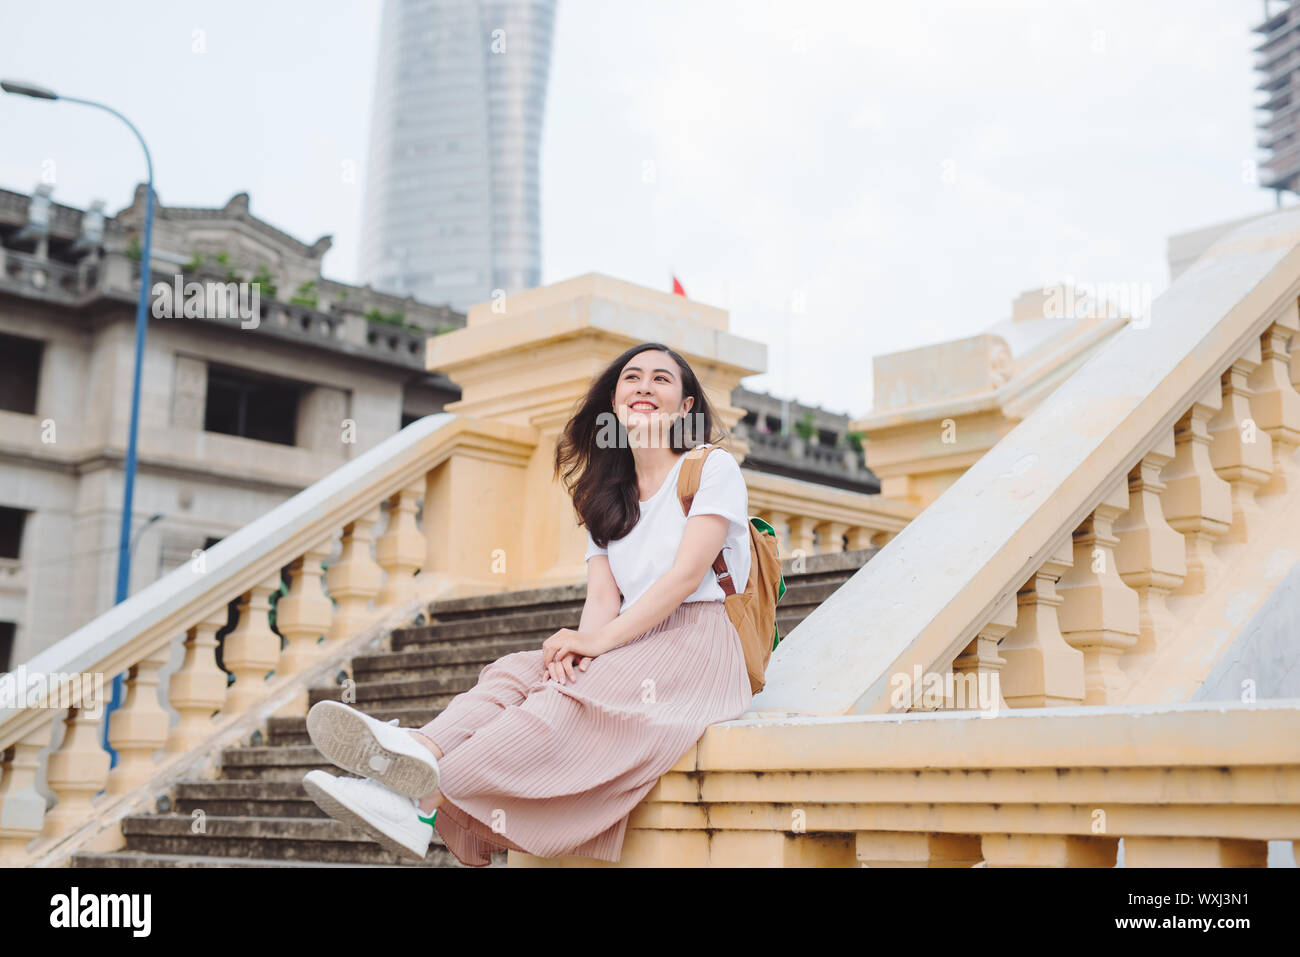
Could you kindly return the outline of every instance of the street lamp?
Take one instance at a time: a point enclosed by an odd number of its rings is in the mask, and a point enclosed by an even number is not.
[[[163,513],[153,513],[146,521],[135,534],[132,539],[129,550],[132,561],[134,557],[134,552],[145,532],[150,526],[166,517]]]
[[[147,146],[138,129],[118,111],[104,104],[84,99],[61,96],[48,89],[30,84],[3,79],[0,85],[4,92],[39,99],[78,103],[107,111],[124,122],[136,137],[144,151],[148,173],[144,240],[141,262],[141,274],[136,316],[135,361],[133,376],[131,414],[124,480],[123,506],[120,526],[115,604],[123,601],[127,596],[131,562],[130,535],[137,454],[142,362],[147,329],[147,309],[151,276],[150,263],[154,200],[152,159]],[[108,717],[121,701],[123,683],[121,674],[114,677],[112,698],[106,710],[101,732],[103,745],[110,755],[110,768],[117,763],[117,754],[108,742]]]

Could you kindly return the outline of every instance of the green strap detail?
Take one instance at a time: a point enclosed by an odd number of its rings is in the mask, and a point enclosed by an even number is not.
[[[431,816],[427,817],[424,816],[417,811],[417,815],[420,820],[432,827],[436,827],[435,823],[437,811],[435,808]]]
[[[751,516],[750,521],[753,526],[763,533],[775,538],[776,534],[774,527],[764,520],[755,516]],[[787,590],[783,576],[779,576],[777,602],[780,602]],[[772,650],[775,650],[781,640],[778,628],[774,626]]]

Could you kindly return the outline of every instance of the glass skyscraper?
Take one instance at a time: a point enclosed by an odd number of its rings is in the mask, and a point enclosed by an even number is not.
[[[1253,30],[1266,38],[1254,51],[1260,55],[1255,68],[1265,75],[1257,89],[1267,92],[1267,100],[1255,107],[1269,112],[1268,119],[1256,125],[1264,132],[1256,145],[1271,151],[1270,157],[1261,163],[1260,185],[1276,191],[1280,206],[1282,190],[1300,191],[1300,6],[1289,0],[1272,12],[1264,0],[1265,20]]]
[[[383,9],[365,188],[360,261],[361,280],[380,290],[462,310],[493,297],[495,289],[511,294],[540,285],[539,156],[556,0],[387,0]]]

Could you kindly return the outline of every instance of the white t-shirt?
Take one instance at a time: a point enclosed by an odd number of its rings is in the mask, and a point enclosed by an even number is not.
[[[613,576],[623,595],[620,615],[671,568],[684,533],[687,520],[676,494],[678,476],[685,457],[682,453],[658,491],[648,500],[641,503],[641,515],[633,529],[621,539],[609,541],[607,548],[598,548],[588,529],[585,561],[598,554],[607,554]],[[723,548],[723,557],[737,593],[744,592],[749,572],[750,556],[747,489],[739,466],[730,452],[715,446],[706,456],[698,489],[691,504],[690,515],[715,514],[728,518],[730,522]],[[711,566],[712,559],[701,583],[684,601],[724,601],[725,595]]]

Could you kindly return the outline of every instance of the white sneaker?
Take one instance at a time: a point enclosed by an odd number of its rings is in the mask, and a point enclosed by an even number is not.
[[[363,830],[387,849],[406,859],[424,861],[434,831],[433,826],[419,816],[418,801],[401,795],[373,780],[337,777],[316,768],[303,778],[304,789],[316,804],[334,819]]]
[[[415,740],[410,733],[397,726],[397,719],[385,723],[342,703],[328,700],[319,702],[310,709],[306,719],[307,731],[312,742],[328,760],[343,769],[374,780],[405,796],[419,798],[429,795],[438,788],[439,770],[436,758],[431,750]]]

